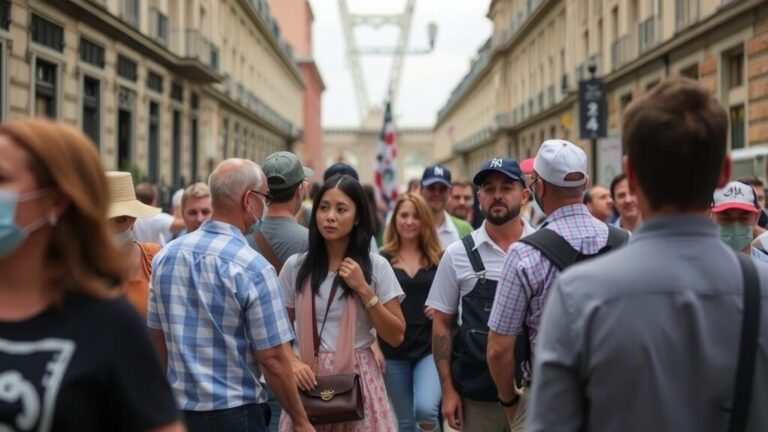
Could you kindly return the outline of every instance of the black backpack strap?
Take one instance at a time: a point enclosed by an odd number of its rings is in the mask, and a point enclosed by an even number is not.
[[[560,270],[574,263],[580,253],[575,249],[561,236],[552,230],[544,228],[539,230],[534,233],[520,239],[519,241],[529,245],[540,251],[548,260]]]
[[[483,263],[482,259],[479,253],[475,248],[475,244],[471,234],[462,238],[462,242],[473,269],[476,274],[481,281],[485,281],[486,277],[486,270]]]
[[[761,298],[760,285],[756,267],[751,257],[738,254],[739,263],[742,270],[744,283],[744,291],[743,295],[744,313],[741,332],[732,409],[730,417],[729,432],[740,432],[745,430],[747,422],[752,393],[753,380],[758,340]]]
[[[629,241],[630,237],[628,232],[618,227],[611,225],[607,225],[609,230],[608,235],[606,246],[608,246],[612,249],[616,249],[620,247],[625,245]]]

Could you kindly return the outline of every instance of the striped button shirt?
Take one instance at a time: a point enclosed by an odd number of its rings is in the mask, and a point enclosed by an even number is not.
[[[250,248],[242,233],[232,225],[216,221],[207,221],[197,230],[168,244],[154,259],[149,301],[148,326],[163,331],[168,352],[167,376],[181,409],[193,411],[208,411],[266,402],[266,395],[257,378],[258,372],[253,350],[263,350],[291,341],[294,337],[275,270],[263,257]]]
[[[516,242],[511,246],[502,270],[489,321],[489,328],[497,333],[507,335],[516,335],[520,333],[524,322],[529,326],[531,345],[535,347],[543,306],[548,292],[559,272],[555,266],[536,249],[524,243]],[[608,234],[608,226],[592,216],[584,204],[575,204],[559,208],[549,215],[540,229],[551,229],[563,237],[576,249],[585,254],[595,254],[606,245]]]

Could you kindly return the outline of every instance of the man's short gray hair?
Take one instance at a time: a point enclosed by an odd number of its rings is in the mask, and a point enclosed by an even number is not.
[[[218,208],[235,208],[240,205],[243,196],[249,189],[258,190],[264,177],[263,171],[259,165],[249,159],[231,158],[223,161],[217,166],[211,174],[208,182],[210,189],[212,205],[214,210]]]

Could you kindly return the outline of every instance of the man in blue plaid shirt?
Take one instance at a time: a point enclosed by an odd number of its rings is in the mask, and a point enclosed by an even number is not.
[[[160,351],[162,360],[167,361],[167,376],[191,432],[204,430],[265,431],[269,409],[265,403],[267,395],[257,378],[259,365],[273,392],[293,421],[295,430],[313,431],[301,404],[292,370],[283,366],[289,363],[287,343],[294,338],[274,268],[248,245],[243,234],[252,234],[259,226],[270,201],[265,177],[260,167],[249,159],[228,159],[219,164],[209,178],[213,212],[212,218],[195,231],[168,244],[154,259],[149,305],[148,323]]]

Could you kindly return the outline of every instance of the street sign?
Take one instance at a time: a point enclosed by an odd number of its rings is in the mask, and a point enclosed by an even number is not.
[[[607,108],[605,86],[603,81],[596,79],[579,82],[580,139],[590,139],[605,138],[607,134]]]

